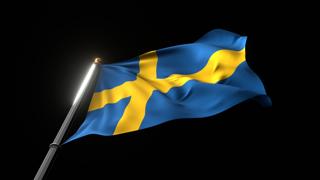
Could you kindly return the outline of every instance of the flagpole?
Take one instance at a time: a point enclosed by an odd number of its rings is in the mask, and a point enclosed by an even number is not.
[[[67,130],[76,111],[80,104],[81,100],[84,95],[86,90],[87,90],[87,86],[92,78],[92,77],[97,66],[100,66],[101,62],[101,58],[96,58],[94,62],[90,68],[79,89],[72,106],[69,111],[63,123],[54,140],[49,146],[49,149],[39,169],[38,170],[34,180],[42,180],[54,156],[57,150],[60,146],[62,140]]]

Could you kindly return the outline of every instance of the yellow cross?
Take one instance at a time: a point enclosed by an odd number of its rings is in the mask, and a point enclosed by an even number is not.
[[[124,98],[131,97],[129,103],[126,107],[122,116],[118,123],[114,132],[114,135],[128,132],[138,130],[144,118],[145,114],[146,105],[154,90],[158,90],[166,94],[171,88],[183,86],[187,82],[190,80],[196,80],[200,82],[212,84],[231,76],[241,62],[245,61],[245,48],[239,51],[227,50],[219,50],[212,54],[207,63],[202,69],[195,73],[186,75],[178,74],[173,74],[166,78],[162,79],[157,78],[157,63],[158,59],[156,51],[151,51],[140,56],[139,66],[140,70],[135,81],[128,81],[120,85],[113,88],[94,93],[88,111],[93,111],[102,108],[106,105],[116,103]]]

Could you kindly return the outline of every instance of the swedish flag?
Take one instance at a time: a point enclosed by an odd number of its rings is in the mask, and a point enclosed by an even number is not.
[[[91,134],[96,134],[106,136],[116,135],[150,127],[160,124],[173,119],[206,117],[214,115],[250,98],[258,97],[267,99],[262,101],[262,103],[270,104],[263,85],[258,77],[248,66],[245,60],[245,48],[246,38],[230,32],[221,29],[211,31],[195,42],[190,44],[185,44],[148,52],[137,57],[120,63],[102,65],[102,69],[99,75],[95,91],[91,101],[86,119],[75,134],[68,139],[67,142]]]

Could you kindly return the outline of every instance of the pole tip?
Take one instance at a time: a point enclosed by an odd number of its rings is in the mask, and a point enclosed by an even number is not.
[[[101,64],[102,62],[101,58],[97,57],[96,59],[95,57],[94,63],[97,64]]]

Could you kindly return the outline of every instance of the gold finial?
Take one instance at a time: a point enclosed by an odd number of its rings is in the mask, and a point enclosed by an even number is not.
[[[102,62],[101,58],[97,57],[96,59],[95,57],[94,63],[97,64],[101,64]]]

